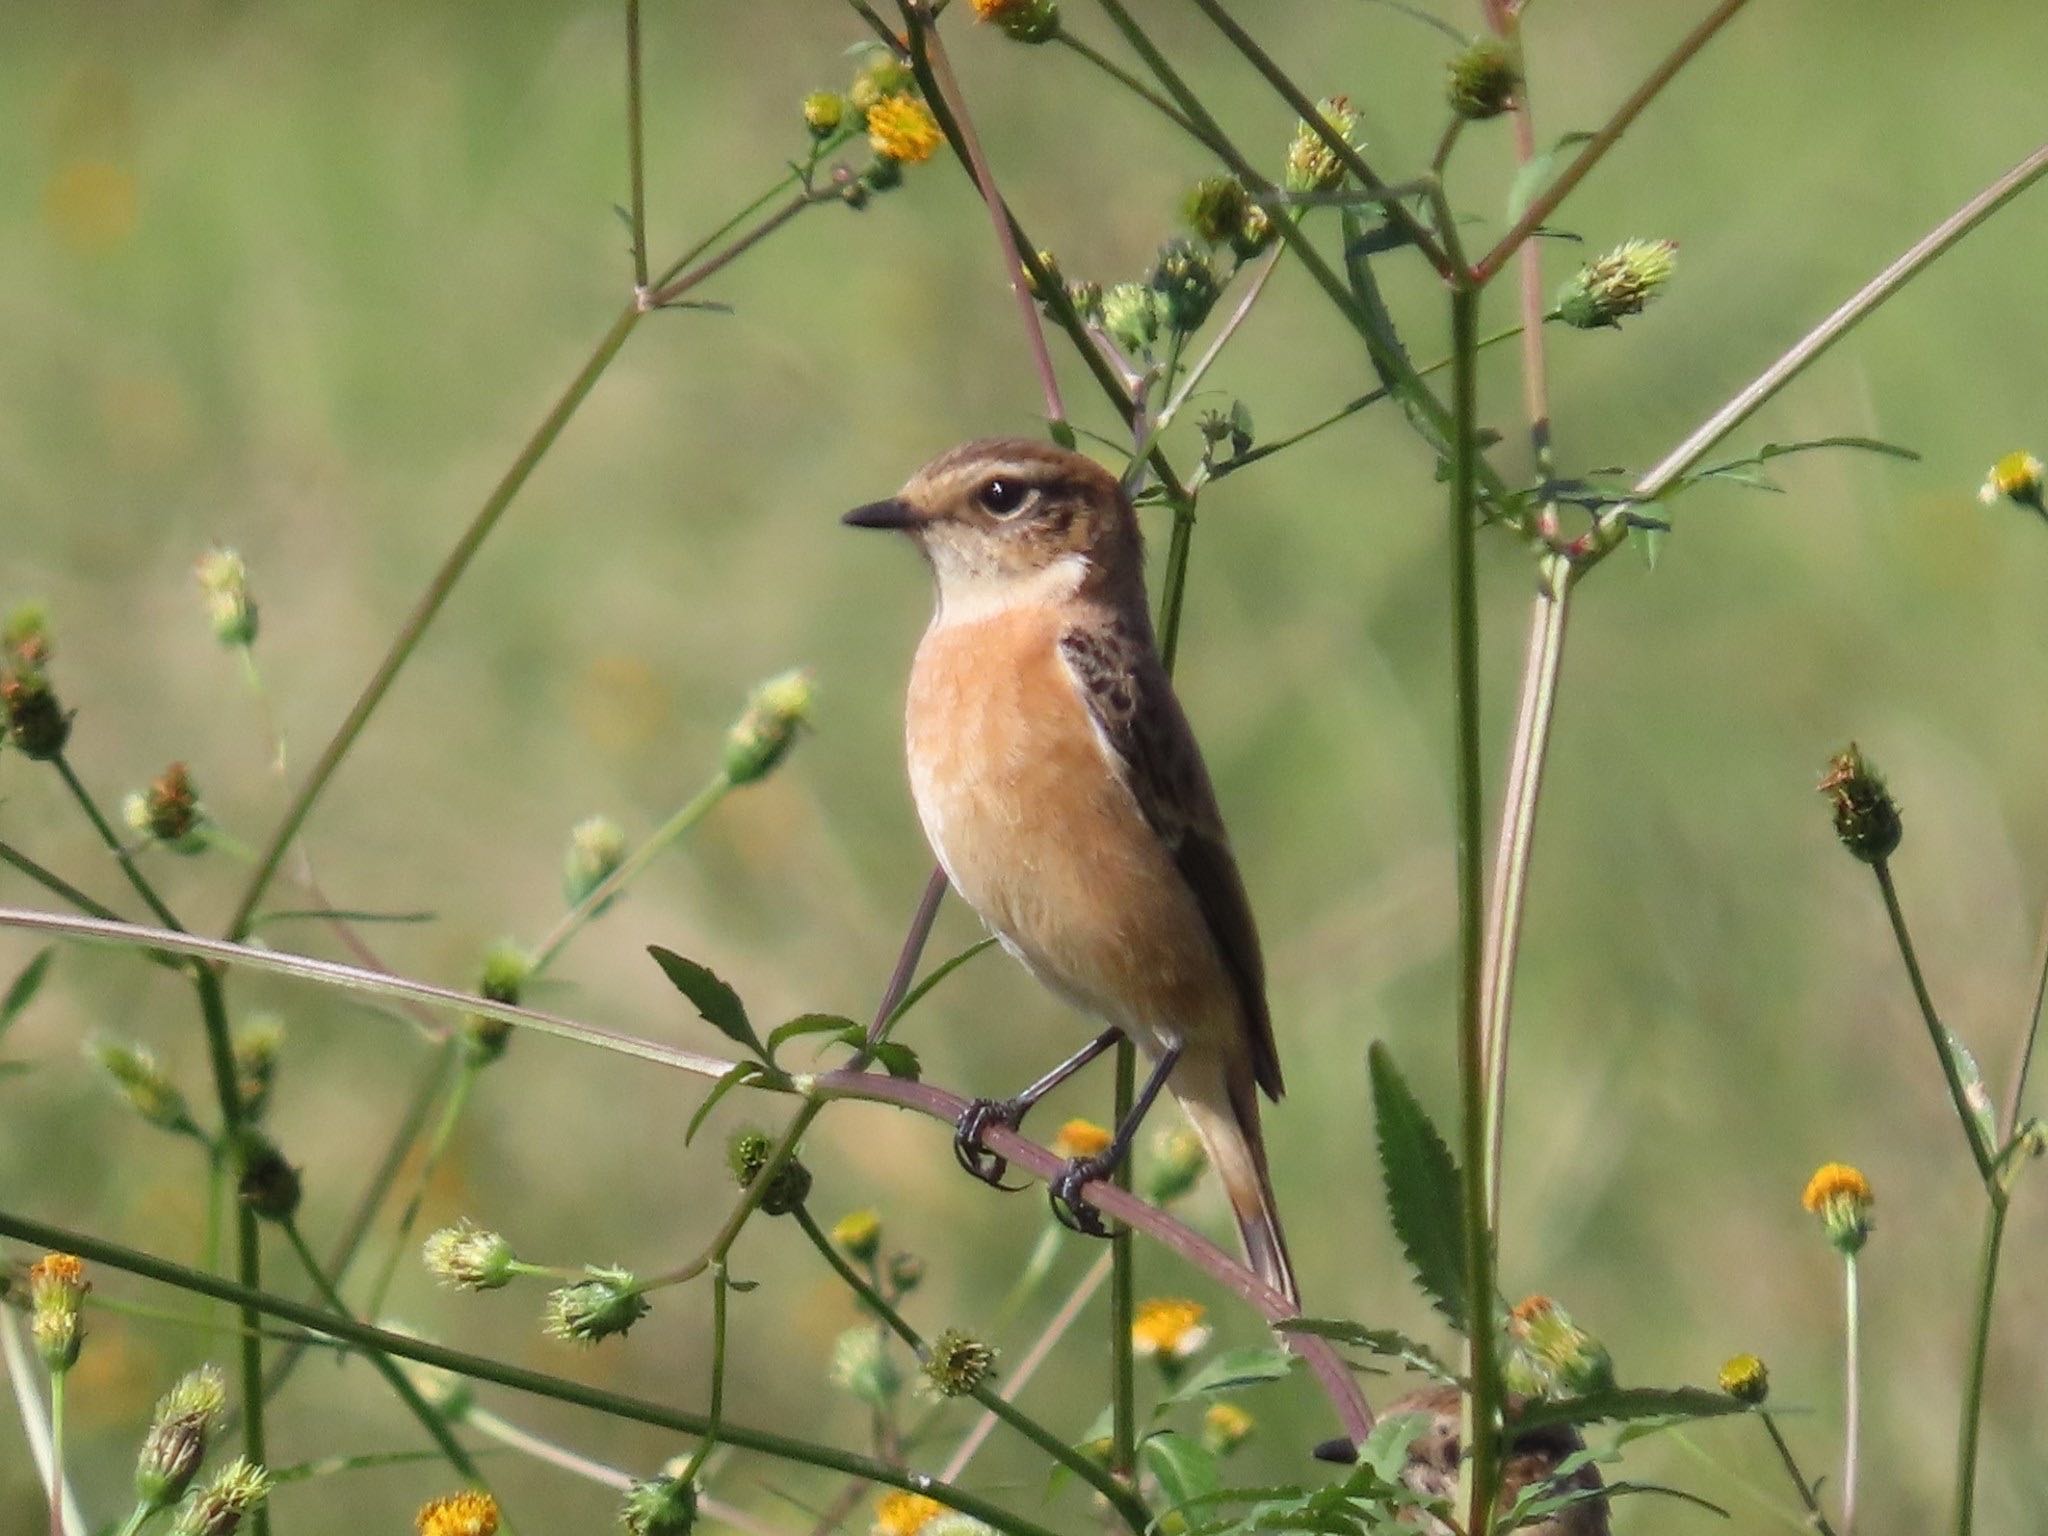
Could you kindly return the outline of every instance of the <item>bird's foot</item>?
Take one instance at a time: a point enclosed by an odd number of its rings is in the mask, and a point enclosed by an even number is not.
[[[1007,1160],[986,1148],[981,1139],[991,1127],[999,1126],[1014,1130],[1020,1126],[1026,1107],[1015,1100],[974,1099],[956,1122],[953,1146],[956,1160],[965,1172],[997,1189],[1012,1191],[1025,1186],[1008,1186],[1002,1182],[1008,1167]]]
[[[1049,1186],[1050,1203],[1054,1216],[1069,1229],[1088,1236],[1106,1237],[1110,1235],[1100,1214],[1083,1196],[1086,1184],[1106,1178],[1113,1170],[1111,1164],[1101,1157],[1082,1157],[1069,1160],[1059,1174],[1052,1179]]]

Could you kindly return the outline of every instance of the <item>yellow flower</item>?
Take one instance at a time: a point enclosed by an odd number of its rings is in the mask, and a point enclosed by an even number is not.
[[[927,1496],[897,1489],[885,1495],[877,1503],[875,1518],[870,1528],[871,1536],[914,1536],[945,1513],[945,1506]]]
[[[1140,1304],[1132,1324],[1133,1353],[1177,1365],[1202,1350],[1213,1332],[1204,1322],[1205,1310],[1201,1304],[1186,1299],[1152,1298]]]
[[[1081,1158],[1097,1156],[1111,1146],[1112,1134],[1100,1125],[1085,1119],[1076,1118],[1069,1120],[1062,1125],[1050,1144],[1051,1151],[1064,1158]]]
[[[1740,1354],[1729,1359],[1722,1367],[1719,1374],[1719,1385],[1722,1392],[1746,1404],[1756,1405],[1766,1401],[1769,1389],[1769,1375],[1765,1363],[1754,1354]]]
[[[1852,1256],[1863,1247],[1871,1229],[1870,1211],[1874,1203],[1874,1194],[1865,1176],[1853,1166],[1829,1162],[1817,1170],[1809,1181],[1802,1196],[1802,1205],[1809,1212],[1821,1217],[1829,1240],[1844,1256]]]
[[[2004,456],[1993,465],[1978,494],[1983,505],[1994,505],[2001,497],[2039,510],[2042,505],[2044,474],[2048,474],[2048,468],[2030,452],[2018,451]]]
[[[421,1509],[417,1517],[417,1526],[420,1536],[496,1536],[500,1523],[499,1505],[490,1494],[475,1490],[467,1490],[460,1493],[431,1501]]]
[[[923,102],[906,93],[888,96],[875,103],[867,115],[869,142],[878,156],[903,164],[918,164],[930,159],[943,141],[943,135],[931,111]]]
[[[1251,1434],[1255,1426],[1252,1416],[1236,1404],[1226,1401],[1216,1401],[1204,1413],[1201,1441],[1204,1447],[1216,1455],[1227,1455],[1239,1447]]]
[[[872,1209],[859,1209],[845,1215],[836,1222],[831,1232],[832,1241],[855,1259],[865,1262],[872,1259],[878,1251],[882,1229],[878,1213]]]

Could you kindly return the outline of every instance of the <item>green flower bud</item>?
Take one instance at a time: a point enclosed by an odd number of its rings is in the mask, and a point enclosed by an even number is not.
[[[811,1190],[812,1176],[797,1157],[792,1154],[771,1178],[759,1201],[759,1208],[763,1214],[774,1216],[785,1215],[802,1205]],[[728,1141],[728,1163],[736,1183],[743,1189],[750,1188],[769,1162],[775,1144],[761,1129],[749,1127],[736,1131]]]
[[[1471,44],[1450,62],[1445,92],[1452,111],[1465,120],[1486,120],[1509,110],[1522,79],[1516,52],[1507,43],[1495,38],[1483,38]]]
[[[631,1536],[689,1536],[695,1527],[697,1496],[693,1485],[664,1474],[650,1479],[635,1482],[628,1491],[618,1517],[620,1526]]]
[[[189,1373],[158,1401],[136,1468],[135,1485],[139,1503],[153,1515],[182,1499],[205,1457],[211,1437],[219,1430],[227,1390],[222,1373],[209,1363]]]
[[[798,728],[807,723],[815,694],[809,672],[798,668],[779,675],[760,685],[750,697],[746,710],[727,734],[724,761],[725,776],[735,785],[745,785],[763,778],[781,762],[795,741]]]
[[[624,864],[627,851],[625,833],[615,821],[600,815],[585,819],[572,829],[563,867],[563,891],[565,903],[572,908],[577,907]]]
[[[236,551],[223,547],[217,547],[200,558],[195,569],[204,597],[209,622],[217,639],[223,644],[232,647],[246,647],[255,640],[258,630],[257,608],[248,591],[246,565]]]
[[[477,988],[478,995],[489,1001],[515,1006],[521,1001],[523,989],[533,970],[532,955],[510,938],[497,941],[486,951]],[[465,1039],[470,1059],[479,1065],[487,1064],[502,1055],[509,1040],[512,1026],[506,1022],[479,1014],[468,1014],[464,1020]]]
[[[622,1269],[586,1266],[587,1279],[559,1288],[550,1294],[545,1320],[546,1332],[563,1340],[591,1344],[614,1335],[624,1334],[651,1310],[631,1273]]]
[[[1555,314],[1567,324],[1583,329],[1618,326],[1621,318],[1641,312],[1669,280],[1674,270],[1676,246],[1671,240],[1630,240],[1585,266],[1559,290],[1554,302]]]
[[[1508,1322],[1509,1348],[1504,1373],[1509,1390],[1529,1396],[1550,1398],[1576,1396],[1611,1388],[1614,1384],[1613,1364],[1605,1345],[1574,1323],[1568,1314],[1547,1296],[1529,1296],[1510,1311]]]
[[[479,1228],[465,1218],[428,1236],[421,1253],[427,1270],[441,1283],[452,1288],[476,1291],[491,1290],[506,1286],[517,1274],[517,1260],[509,1243],[499,1234]]]
[[[1208,256],[1194,241],[1174,238],[1162,246],[1148,283],[1161,302],[1166,327],[1186,334],[1198,328],[1209,315],[1222,289]]]
[[[28,1277],[31,1332],[39,1356],[52,1373],[66,1371],[77,1360],[85,1334],[81,1317],[83,1297],[90,1289],[81,1259],[65,1253],[49,1253],[30,1267]]]
[[[1761,1405],[1769,1395],[1769,1375],[1765,1362],[1754,1354],[1740,1354],[1726,1361],[1719,1372],[1719,1386],[1723,1393],[1751,1406]]]
[[[1240,237],[1252,201],[1245,187],[1234,176],[1220,174],[1205,178],[1192,186],[1183,199],[1182,214],[1185,222],[1196,235],[1212,246],[1232,244]]]
[[[932,1342],[922,1367],[927,1395],[946,1398],[971,1395],[993,1375],[997,1352],[994,1347],[959,1330],[948,1328]]]
[[[188,1499],[179,1509],[170,1536],[233,1536],[244,1516],[266,1500],[270,1485],[268,1473],[245,1458],[239,1458],[214,1476],[205,1489]]]
[[[910,68],[887,49],[878,46],[867,51],[848,93],[852,106],[864,116],[880,101],[889,97],[913,92],[916,88],[915,78]]]
[[[838,130],[848,109],[848,101],[837,92],[819,91],[805,96],[802,106],[802,115],[807,129],[813,138],[820,140],[828,139]]]
[[[1286,191],[1299,194],[1334,190],[1343,183],[1346,173],[1344,163],[1309,122],[1304,119],[1298,123],[1287,153],[1283,182]],[[1334,95],[1317,102],[1317,115],[1347,144],[1352,144],[1358,116],[1345,95]]]
[[[887,1265],[886,1277],[894,1295],[900,1298],[915,1290],[920,1286],[925,1273],[925,1262],[913,1253],[900,1251],[891,1255]]]
[[[1104,291],[1101,300],[1101,323],[1112,339],[1126,351],[1135,354],[1147,353],[1157,339],[1166,318],[1162,296],[1147,285],[1127,282],[1117,284]]]
[[[1153,1141],[1153,1154],[1146,1187],[1148,1196],[1155,1204],[1166,1205],[1182,1197],[1195,1187],[1208,1166],[1207,1154],[1199,1138],[1189,1129],[1175,1128],[1162,1131]]]
[[[151,1052],[144,1048],[108,1039],[95,1039],[87,1043],[86,1052],[104,1070],[137,1114],[152,1125],[170,1131],[193,1133],[198,1130],[190,1115],[187,1102]]]
[[[237,1086],[244,1118],[252,1121],[260,1119],[267,1108],[276,1077],[284,1034],[282,1021],[272,1014],[255,1014],[236,1035],[233,1042],[233,1057],[236,1070]]]
[[[1900,812],[1886,785],[1853,742],[1848,748],[1835,756],[1818,787],[1831,803],[1836,834],[1847,850],[1860,861],[1875,865],[1889,859],[1902,842],[1903,828]]]

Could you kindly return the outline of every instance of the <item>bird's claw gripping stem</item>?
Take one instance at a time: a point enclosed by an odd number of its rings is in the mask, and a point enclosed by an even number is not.
[[[1109,1177],[1115,1166],[1105,1157],[1072,1158],[1048,1184],[1052,1212],[1062,1225],[1083,1235],[1105,1238],[1110,1235],[1101,1216],[1083,1194],[1086,1184]]]
[[[956,1160],[965,1172],[995,1188],[1009,1190],[1023,1187],[1005,1185],[1002,1181],[1009,1165],[1006,1159],[986,1148],[982,1139],[990,1127],[999,1126],[1014,1130],[1020,1126],[1027,1106],[1014,1099],[1006,1100],[976,1099],[971,1101],[956,1123],[953,1147]]]

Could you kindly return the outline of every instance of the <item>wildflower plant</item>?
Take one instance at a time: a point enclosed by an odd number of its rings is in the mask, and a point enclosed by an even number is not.
[[[1647,1483],[1613,1474],[1648,1431],[1725,1417],[1759,1425],[1805,1514],[1822,1536],[1849,1536],[1859,1492],[1860,1267],[1873,1231],[1871,1182],[1829,1163],[1802,1200],[1845,1274],[1842,1472],[1809,1478],[1771,1408],[1763,1361],[1741,1354],[1709,1386],[1642,1382],[1564,1305],[1544,1294],[1509,1305],[1503,1277],[1532,1261],[1502,1240],[1510,1036],[1531,851],[1565,657],[1566,615],[1584,581],[1625,545],[1653,548],[1674,529],[1675,503],[1708,480],[1767,487],[1765,463],[1827,448],[1909,460],[1910,450],[1836,434],[1705,461],[1766,399],[2048,169],[2047,150],[1994,181],[1822,320],[1662,458],[1639,473],[1567,461],[1551,436],[1546,348],[1623,346],[1649,305],[1677,306],[1675,242],[1586,230],[1592,241],[1557,285],[1565,201],[1744,6],[1711,6],[1598,128],[1543,150],[1522,3],[1490,0],[1427,83],[1435,152],[1396,168],[1366,64],[1320,60],[1312,84],[1271,55],[1225,0],[1193,0],[1189,21],[1257,78],[1273,142],[1238,137],[1204,79],[1123,0],[856,1],[784,41],[807,64],[759,157],[769,190],[666,261],[655,250],[640,0],[622,0],[624,249],[616,314],[482,501],[334,731],[296,772],[257,658],[298,616],[216,545],[196,556],[197,625],[215,663],[240,667],[281,805],[264,835],[244,850],[217,823],[181,758],[141,782],[110,818],[73,756],[109,749],[89,702],[100,690],[39,604],[0,624],[0,734],[19,790],[70,807],[103,850],[121,908],[5,841],[4,862],[52,905],[0,912],[0,925],[124,946],[192,1015],[204,1076],[179,1056],[96,1035],[90,1062],[201,1189],[207,1233],[196,1265],[0,1207],[0,1234],[42,1253],[11,1283],[45,1391],[20,1394],[50,1499],[51,1528],[269,1536],[273,1493],[385,1462],[424,1460],[421,1536],[492,1536],[515,1527],[474,1452],[480,1439],[606,1486],[633,1536],[772,1518],[737,1504],[774,1474],[807,1467],[845,1483],[826,1521],[884,1536],[1048,1536],[1078,1526],[970,1466],[998,1433],[1132,1536],[1281,1530],[1590,1536]],[[894,1037],[986,940],[920,971],[946,881],[935,870],[868,1019],[806,1011],[776,1022],[759,1011],[776,989],[734,967],[739,983],[655,944],[641,978],[675,992],[688,1043],[573,1018],[551,989],[561,955],[734,795],[764,796],[826,715],[812,670],[724,677],[733,713],[686,750],[686,780],[651,829],[565,807],[536,854],[545,912],[434,980],[413,980],[379,957],[378,924],[429,916],[338,906],[306,846],[307,828],[480,551],[602,378],[653,314],[715,307],[710,280],[768,242],[899,239],[878,211],[957,176],[985,217],[1049,433],[1112,443],[1135,503],[1167,520],[1156,627],[1168,668],[1178,659],[1202,497],[1275,456],[1381,404],[1439,486],[1450,645],[1456,1100],[1447,1114],[1412,1083],[1384,1041],[1356,1076],[1394,1242],[1432,1313],[1429,1337],[1349,1317],[1304,1317],[1200,1230],[1210,1167],[1187,1131],[1162,1129],[1092,1200],[1116,1227],[1110,1248],[1084,1268],[1051,1226],[977,1327],[927,1329],[938,1285],[971,1271],[972,1244],[908,1209],[915,1185],[819,1210],[864,1170],[835,1154],[835,1107],[847,1099],[957,1122],[969,1106]],[[695,1161],[691,1205],[716,1219],[702,1248],[669,1253],[661,1222],[612,1235],[619,1261],[522,1258],[524,1213],[441,1210],[467,1123],[521,1030],[704,1085],[672,1125],[622,1125],[604,1151],[626,1182],[643,1145]],[[1056,209],[1062,227],[1033,231],[997,172],[1037,141],[985,143],[949,49],[978,46],[1019,74],[1064,66],[1151,114],[1194,158],[1159,181],[1148,263],[1090,271],[1088,243],[1103,221]],[[1970,1049],[1938,1015],[1893,876],[1905,822],[1889,788],[1854,745],[1829,764],[1821,785],[1838,840],[1873,879],[1984,1197],[1987,1224],[1962,1390],[1954,1528],[1971,1536],[1995,1289],[2013,1190],[2048,1142],[2020,1113],[2038,1008],[2001,1112]],[[336,989],[403,1013],[425,1062],[409,1109],[357,1195],[357,1213],[317,1252],[307,1232],[341,1204],[341,1169],[293,1161],[293,1105],[334,1090],[309,1074],[276,1093],[293,1041],[273,1018],[243,1011],[252,975]],[[186,1291],[217,1309],[232,1372],[201,1367],[164,1394],[141,1434],[131,1490],[88,1490],[82,1526],[68,1508],[66,1385],[99,1326],[86,1318],[131,1276]],[[1268,432],[1266,402],[1218,386],[1244,328],[1306,304],[1366,391],[1311,424]],[[272,1410],[323,1388],[298,1365],[314,1345],[340,1345],[405,1416],[409,1448],[276,1465]],[[1532,594],[1490,885],[1483,866],[1481,540]],[[457,1350],[385,1322],[391,1287],[421,1270],[484,1315],[506,1290],[529,1298],[521,1334],[495,1354]],[[684,1448],[652,1471],[617,1468],[498,1415],[498,1388],[653,1427]],[[761,1425],[727,1408],[734,1381],[777,1375],[830,1386],[866,1442],[849,1446]],[[702,1325],[701,1358],[659,1403],[595,1373],[531,1365],[535,1334],[609,1364]],[[1070,1118],[1042,1143],[1013,1123],[990,1131],[989,1157],[1022,1178],[1114,1144],[1093,1120]],[[1278,1445],[1282,1390],[1316,1401],[1334,1434],[1285,1483],[1236,1471]],[[1095,1367],[1101,1412],[1086,1432],[1023,1396],[1054,1351]],[[1521,355],[1526,444],[1485,424],[1480,356],[1511,339]],[[790,1293],[786,1265],[845,1309],[816,1327],[732,1327]],[[1993,466],[1978,495],[2045,515],[2040,461],[2022,450]],[[1139,1243],[1159,1243],[1214,1286],[1139,1301]],[[787,1114],[742,1124],[717,1152],[692,1143],[720,1104],[738,1095]],[[0,1032],[35,1002],[49,950],[0,994]],[[1309,1219],[1362,1231],[1353,1188],[1334,1179]],[[1505,209],[1482,205],[1467,171],[1482,156],[1513,183]],[[187,922],[190,891],[215,882],[218,937]],[[1484,336],[1482,308],[1514,289],[1518,325]],[[1116,1047],[1117,1126],[1135,1085],[1135,1048]],[[1376,1412],[1361,1365],[1405,1379]],[[230,825],[258,815],[206,768]],[[1083,379],[1102,406],[1084,427],[1064,391]],[[1410,347],[1440,317],[1448,351],[1430,362]]]

